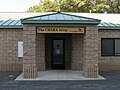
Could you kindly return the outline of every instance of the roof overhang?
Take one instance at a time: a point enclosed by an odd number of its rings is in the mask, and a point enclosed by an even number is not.
[[[20,29],[18,28],[22,29],[23,27],[23,25],[15,25],[17,26],[13,25],[8,26],[10,25],[3,25],[5,26],[0,26],[0,28],[6,29],[10,28],[8,29]]]
[[[116,27],[108,26],[110,27],[104,26],[98,26],[98,29],[101,30],[120,30],[120,27]]]
[[[61,26],[62,25],[68,24],[66,25],[70,24],[68,25],[77,25],[75,24],[82,25],[96,25],[100,24],[100,22],[101,20],[91,18],[85,17],[74,15],[63,13],[52,13],[54,14],[49,14],[43,15],[32,17],[21,19],[21,22],[24,26],[24,24],[28,24],[39,25],[37,24],[41,25],[45,25],[43,24],[48,25],[46,24],[51,25],[56,25],[56,24]]]
[[[81,21],[83,20],[77,21],[79,20],[73,21],[69,20],[65,21],[55,21],[53,20],[45,21],[31,20],[21,20],[21,23],[24,24],[35,24],[33,25],[38,24],[75,24],[88,25],[97,25],[101,22],[99,21],[90,21],[92,20],[86,21]]]

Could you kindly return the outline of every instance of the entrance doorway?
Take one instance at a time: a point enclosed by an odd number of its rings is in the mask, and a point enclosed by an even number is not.
[[[51,63],[52,69],[65,69],[65,62],[64,55],[65,57],[64,43],[64,39],[62,38],[63,39],[60,38],[58,39],[52,39],[52,56],[51,60],[52,58]]]

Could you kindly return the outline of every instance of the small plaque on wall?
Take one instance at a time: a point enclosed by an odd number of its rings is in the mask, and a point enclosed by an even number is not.
[[[23,57],[23,43],[24,42],[20,41],[18,43],[18,57]]]

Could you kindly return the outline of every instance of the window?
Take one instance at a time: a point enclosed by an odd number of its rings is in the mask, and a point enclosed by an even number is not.
[[[115,55],[120,55],[120,39],[115,39]]]
[[[101,55],[104,56],[115,56],[120,55],[120,39],[110,38],[102,38],[101,41]]]

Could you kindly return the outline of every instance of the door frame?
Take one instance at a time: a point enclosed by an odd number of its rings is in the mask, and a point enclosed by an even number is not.
[[[52,46],[51,51],[51,68],[54,69],[65,69],[65,38],[52,38],[51,45]],[[60,66],[59,64],[58,66],[56,65],[57,68],[55,68],[55,65],[53,63],[53,41],[55,40],[63,40],[63,64]]]

